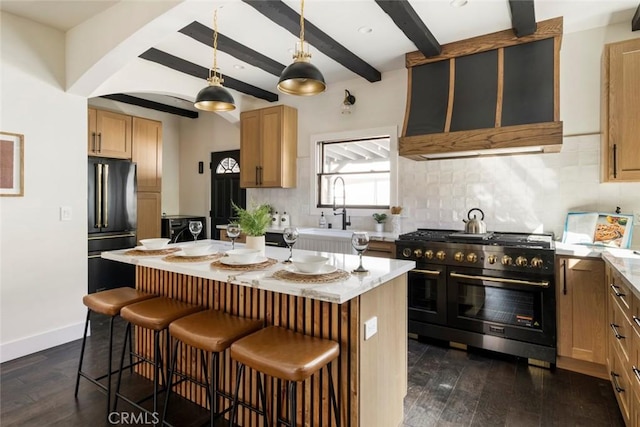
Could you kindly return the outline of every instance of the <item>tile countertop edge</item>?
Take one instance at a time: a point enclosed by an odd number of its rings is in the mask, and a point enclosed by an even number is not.
[[[210,267],[211,262],[197,263],[170,263],[162,260],[163,256],[131,256],[123,254],[129,249],[102,252],[102,258],[191,276],[220,281],[297,296],[301,296],[323,301],[340,304],[346,302],[399,276],[406,273],[415,267],[415,262],[402,260],[367,257],[363,257],[363,265],[371,271],[367,275],[361,276],[354,274],[344,281],[327,283],[300,283],[278,280],[270,277],[272,273],[285,267],[280,262],[266,270],[246,272],[237,272],[225,270],[217,270]],[[344,254],[299,250],[293,250],[297,254],[320,254],[329,257],[329,263],[346,271],[351,271],[359,264],[357,255]],[[288,248],[266,247],[266,256],[280,261],[288,257]],[[208,240],[212,244],[218,246],[220,250],[230,249],[228,242]],[[185,243],[171,246],[181,246]]]
[[[632,249],[623,249],[599,247],[580,245],[572,245],[556,242],[556,255],[592,258],[600,258],[612,266],[618,273],[622,275],[631,286],[632,290],[637,297],[640,298],[640,255],[635,254]]]

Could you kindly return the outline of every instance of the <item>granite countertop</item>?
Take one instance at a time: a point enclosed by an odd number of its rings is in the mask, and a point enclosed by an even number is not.
[[[245,272],[219,269],[213,267],[210,261],[198,263],[177,263],[164,261],[162,256],[135,256],[125,255],[127,249],[102,252],[102,258],[197,277],[232,283],[291,295],[300,296],[333,303],[344,303],[415,268],[415,262],[394,259],[363,257],[363,264],[370,272],[363,274],[351,274],[346,280],[329,283],[299,283],[275,279],[271,276],[275,271],[283,269],[288,266],[279,262],[266,270]],[[294,254],[317,254],[329,257],[328,264],[349,272],[358,266],[358,256],[354,255],[298,250],[294,249]],[[282,261],[288,257],[289,249],[267,246],[265,250],[265,256]],[[210,240],[199,240],[198,245],[208,241],[220,251],[230,250],[231,246],[229,242]],[[176,243],[168,246],[179,247],[190,243]],[[236,247],[242,247],[242,244],[236,243]]]
[[[324,239],[328,238],[350,240],[351,236],[354,231],[366,231],[369,235],[371,240],[393,242],[398,239],[398,235],[390,232],[379,232],[367,230],[360,230],[352,229],[344,230],[333,228],[329,229],[317,228],[312,227],[298,226],[299,235],[307,238]],[[278,228],[268,228],[266,232],[273,233],[283,233],[284,227]],[[217,225],[216,228],[221,229],[226,229],[226,225]]]

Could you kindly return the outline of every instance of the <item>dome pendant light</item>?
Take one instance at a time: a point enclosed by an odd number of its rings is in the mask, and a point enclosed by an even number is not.
[[[209,71],[208,86],[204,88],[198,93],[194,106],[201,110],[217,112],[234,110],[236,108],[233,97],[222,85],[224,81],[221,74],[218,72],[217,63],[217,38],[218,34],[217,27],[217,8],[214,12],[214,28],[213,47],[214,51],[213,58],[213,66]]]
[[[308,45],[305,51],[304,32],[304,0],[301,0],[300,27],[300,40],[296,47],[296,51],[293,57],[295,61],[283,70],[277,86],[278,90],[287,94],[301,96],[310,96],[318,94],[326,90],[326,85],[323,75],[315,66],[310,63],[311,54],[308,51]]]

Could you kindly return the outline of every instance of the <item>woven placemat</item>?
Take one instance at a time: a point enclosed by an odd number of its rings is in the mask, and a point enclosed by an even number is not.
[[[167,255],[177,251],[182,250],[178,247],[172,247],[174,248],[169,248],[154,250],[146,250],[132,249],[125,252],[124,255],[135,256],[152,256]]]
[[[169,255],[163,258],[163,261],[174,263],[192,263],[210,261],[216,260],[222,257],[224,255],[219,253],[200,256],[173,255]]]
[[[350,277],[350,272],[339,269],[330,273],[314,275],[305,275],[285,270],[278,270],[271,276],[276,279],[300,283],[327,283],[331,282],[342,281]]]
[[[224,264],[217,260],[211,263],[211,266],[218,269],[228,270],[235,271],[245,271],[260,270],[268,268],[272,266],[279,261],[275,259],[269,258],[265,261],[260,263],[245,265],[230,265]]]

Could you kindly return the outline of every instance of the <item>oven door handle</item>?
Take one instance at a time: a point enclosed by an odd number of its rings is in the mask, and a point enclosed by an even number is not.
[[[521,280],[516,279],[500,278],[485,276],[469,275],[452,272],[449,276],[453,277],[480,280],[495,282],[500,282],[514,284],[518,284],[535,286],[539,287],[548,288],[550,284],[550,281],[545,281],[537,282]]]
[[[414,269],[410,271],[412,272],[429,275],[436,275],[436,276],[441,274],[441,271],[433,270],[415,269]]]

